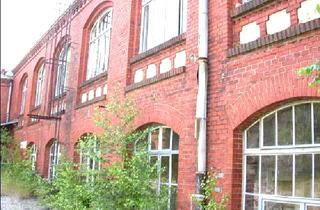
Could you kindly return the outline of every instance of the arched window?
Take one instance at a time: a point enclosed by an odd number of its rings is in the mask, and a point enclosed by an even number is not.
[[[21,97],[20,110],[20,114],[23,114],[25,110],[26,100],[27,96],[28,84],[27,78],[25,78],[22,84],[21,91]]]
[[[33,142],[32,144],[29,149],[30,149],[30,158],[32,170],[36,171],[34,170],[36,170],[37,154],[37,148],[35,144]]]
[[[67,87],[67,82],[68,72],[70,60],[71,55],[70,44],[68,44],[62,49],[58,57],[58,65],[56,75],[55,95],[55,97],[62,95],[65,91],[66,85]]]
[[[159,163],[158,168],[158,177],[155,183],[157,192],[164,189],[168,189],[170,197],[168,204],[169,209],[176,209],[176,195],[178,183],[178,171],[179,149],[179,135],[170,128],[164,126],[160,126],[151,130],[148,135],[148,150],[150,157],[150,163],[153,164]],[[136,144],[136,148],[140,146]]]
[[[259,210],[280,209],[311,210],[320,208],[320,101],[315,102],[304,102],[284,107],[263,117],[256,122],[244,131],[243,185],[243,209],[248,210],[255,209]]]
[[[49,151],[49,160],[48,175],[48,179],[51,179],[55,177],[56,173],[56,166],[58,163],[60,155],[60,145],[57,140],[54,140],[50,146]]]
[[[106,71],[108,67],[109,48],[110,42],[111,29],[112,9],[109,9],[101,15],[97,20],[93,26],[90,33],[89,49],[86,78],[88,80]]]
[[[41,104],[43,88],[43,84],[45,75],[44,64],[42,64],[39,70],[37,75],[36,86],[35,98],[35,102],[34,106],[36,107],[40,105]]]

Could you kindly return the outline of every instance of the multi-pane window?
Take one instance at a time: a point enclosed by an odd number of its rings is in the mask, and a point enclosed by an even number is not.
[[[152,165],[158,163],[158,177],[155,183],[156,191],[160,193],[160,190],[168,190],[170,197],[168,201],[168,205],[169,209],[176,209],[176,195],[178,183],[178,175],[179,139],[179,135],[170,128],[162,126],[152,130],[148,135],[148,140],[149,144],[148,149],[150,156],[150,161]]]
[[[249,210],[290,209],[297,209],[301,210],[310,209],[320,209],[320,101],[310,102],[299,103],[282,108],[262,118],[247,129],[244,133],[244,140],[243,193],[243,209]]]
[[[60,155],[60,145],[56,139],[51,145],[49,149],[49,160],[48,175],[48,179],[51,179],[55,177],[56,173],[56,166],[58,163]]]
[[[35,144],[32,144],[30,148],[30,158],[32,169],[32,170],[36,170],[37,154],[37,149]]]
[[[71,53],[70,50],[70,45],[66,45],[61,51],[58,57],[58,64],[56,76],[55,95],[56,97],[62,95],[65,91],[67,84],[68,71]]]
[[[27,96],[28,84],[27,78],[25,78],[22,85],[21,94],[21,99],[20,110],[20,114],[23,114],[25,110],[26,100]]]
[[[108,67],[109,48],[110,44],[111,29],[112,9],[109,9],[101,15],[95,23],[91,30],[90,36],[89,47],[88,61],[87,68],[86,81],[106,71]]]
[[[34,106],[36,107],[40,105],[41,103],[43,88],[44,79],[45,75],[44,65],[43,63],[39,70],[37,75],[36,86],[35,98],[35,102]]]
[[[187,15],[187,0],[142,0],[142,8],[141,15],[142,13],[141,23],[140,48],[140,52],[143,52],[160,44],[186,31]]]

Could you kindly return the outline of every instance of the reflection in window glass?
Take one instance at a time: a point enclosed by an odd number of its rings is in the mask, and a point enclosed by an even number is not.
[[[172,134],[173,132],[172,141],[172,150],[178,150],[179,146],[179,138],[178,134],[173,131]]]
[[[246,192],[253,193],[258,193],[259,191],[259,157],[257,156],[248,156],[247,159],[246,174],[247,178],[246,179]]]
[[[259,146],[259,122],[256,123],[256,124],[251,127],[251,128],[247,130],[247,148],[258,148]]]
[[[315,190],[314,195],[316,198],[320,198],[320,154],[315,154],[314,157],[314,181],[315,185],[314,188]]]
[[[292,120],[292,107],[278,111],[278,145],[291,145],[292,143],[292,127],[293,129]]]
[[[262,193],[270,194],[274,194],[275,182],[275,156],[262,156],[261,159],[261,189]]]
[[[283,203],[267,202],[265,202],[265,208],[263,209],[268,210],[300,210],[300,206],[299,204]]]
[[[179,155],[175,154],[173,155],[172,156],[172,183],[177,183],[178,179],[178,156]]]
[[[295,107],[295,143],[298,144],[310,144],[312,143],[311,128],[311,104],[304,104],[296,106]]]
[[[158,150],[158,143],[159,133],[159,129],[156,129],[152,131],[151,136],[151,150]]]
[[[275,144],[275,114],[273,114],[269,116],[265,118],[264,117],[263,124],[263,145],[266,146],[274,146]]]
[[[313,104],[314,108],[314,142],[320,144],[320,103],[315,103]]]
[[[278,169],[277,184],[278,194],[280,195],[287,196],[292,195],[292,156],[288,156],[284,155],[282,156],[278,156]]]
[[[170,149],[170,143],[171,129],[169,128],[163,128],[162,135],[162,149]]]
[[[254,196],[246,195],[245,198],[245,204],[246,202],[245,209],[248,210],[258,210],[258,197]]]
[[[311,192],[312,186],[311,188],[312,180],[312,156],[311,154],[309,155],[296,155],[295,158],[295,195],[301,197],[311,197]]]

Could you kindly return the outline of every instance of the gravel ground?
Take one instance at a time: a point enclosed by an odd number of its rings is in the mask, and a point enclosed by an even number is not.
[[[1,210],[48,210],[48,208],[41,206],[37,200],[35,199],[21,199],[14,197],[5,196],[1,196]]]

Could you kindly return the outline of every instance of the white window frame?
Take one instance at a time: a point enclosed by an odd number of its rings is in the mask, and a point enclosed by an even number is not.
[[[173,150],[172,146],[173,138],[173,129],[170,128],[165,126],[159,126],[159,127],[152,129],[148,134],[148,151],[150,156],[149,157],[151,160],[151,157],[156,157],[159,164],[158,165],[157,174],[158,172],[157,184],[156,182],[157,188],[157,194],[158,192],[159,194],[161,185],[164,185],[168,187],[169,192],[168,209],[170,209],[171,197],[171,187],[175,187],[177,189],[178,185],[178,181],[177,179],[177,183],[172,183],[172,159],[173,155],[178,155],[178,165],[179,163],[179,149],[177,150]],[[162,183],[161,180],[161,172],[160,174],[161,168],[161,157],[169,157],[169,175],[168,182],[166,183]],[[170,129],[170,148],[168,149],[162,149],[162,139],[163,130],[164,128],[169,129]],[[153,131],[159,129],[158,142],[158,149],[156,150],[151,149],[151,135]],[[179,141],[180,140],[180,136],[178,140]],[[178,175],[178,170],[177,173]]]
[[[58,141],[56,139],[55,142],[54,140],[50,146],[49,151],[49,161],[48,174],[48,178],[49,180],[53,179],[56,175],[56,167],[59,162],[60,154],[61,156],[60,149],[60,145]]]
[[[64,48],[61,51],[58,57],[58,65],[56,75],[55,95],[56,98],[64,93],[65,93],[65,89],[67,85],[67,81],[69,70],[69,66],[71,55],[71,48],[70,44],[66,44]]]
[[[86,80],[93,78],[104,72],[108,70],[108,65],[110,45],[111,32],[112,28],[112,8],[109,8],[99,17],[91,29],[90,36],[88,52],[88,59],[86,76]],[[105,42],[104,45],[99,42]]]
[[[172,5],[172,0],[160,0],[162,4],[161,6],[157,5],[157,8],[159,8],[158,14],[154,14],[151,16],[152,11],[150,9],[150,5],[155,4],[153,5],[159,4],[159,0],[146,0],[142,0],[141,11],[141,22],[140,41],[140,45],[139,49],[140,53],[148,50],[168,40],[185,32],[187,25],[187,0],[173,0],[178,2],[178,11],[177,11],[178,20],[176,24],[177,29],[177,33],[173,35],[168,35],[166,31],[167,27],[165,26],[169,23],[172,23],[169,16],[167,17],[169,10]],[[157,29],[157,33],[160,36],[155,36],[150,33],[150,25],[151,24],[150,18],[154,18],[155,16],[159,16],[162,15],[157,21],[162,21]],[[153,37],[158,39],[152,41],[156,43],[149,43],[149,36]]]
[[[25,110],[26,102],[28,87],[28,80],[26,77],[23,82],[21,93],[21,101],[20,110],[20,114],[23,114]]]
[[[320,155],[320,144],[315,144],[314,139],[315,139],[314,130],[314,115],[313,108],[315,103],[319,104],[320,101],[306,101],[289,104],[291,105],[284,106],[266,115],[260,119],[255,122],[244,131],[243,136],[243,167],[242,174],[243,172],[242,185],[242,209],[245,210],[246,209],[245,202],[246,195],[258,197],[258,210],[264,210],[264,201],[271,201],[273,202],[299,204],[301,210],[307,210],[307,206],[312,205],[320,206],[320,198],[315,198],[314,194],[315,194],[314,184],[315,180],[314,173],[314,167],[315,155]],[[312,168],[311,197],[301,197],[295,196],[295,156],[304,154],[312,155]],[[303,104],[311,104],[311,132],[312,144],[296,145],[294,140],[295,138],[295,112],[294,107]],[[278,157],[282,155],[289,155],[293,157],[292,166],[292,196],[285,196],[277,195],[277,189]],[[292,107],[292,123],[293,145],[277,146],[278,139],[277,130],[278,130],[277,123],[277,112],[284,109]],[[274,191],[276,192],[272,195],[268,194],[262,194],[261,189],[261,156],[275,156],[275,186]],[[247,165],[246,161],[248,156],[255,156],[259,158],[259,193],[246,193],[246,175]],[[263,119],[275,113],[275,142],[276,146],[263,146]],[[257,124],[255,123],[259,123],[259,148],[247,148],[247,131],[253,126]]]
[[[38,72],[37,76],[36,87],[35,98],[35,102],[34,106],[36,107],[41,105],[42,95],[43,90],[43,86],[45,75],[45,64],[42,64]]]

